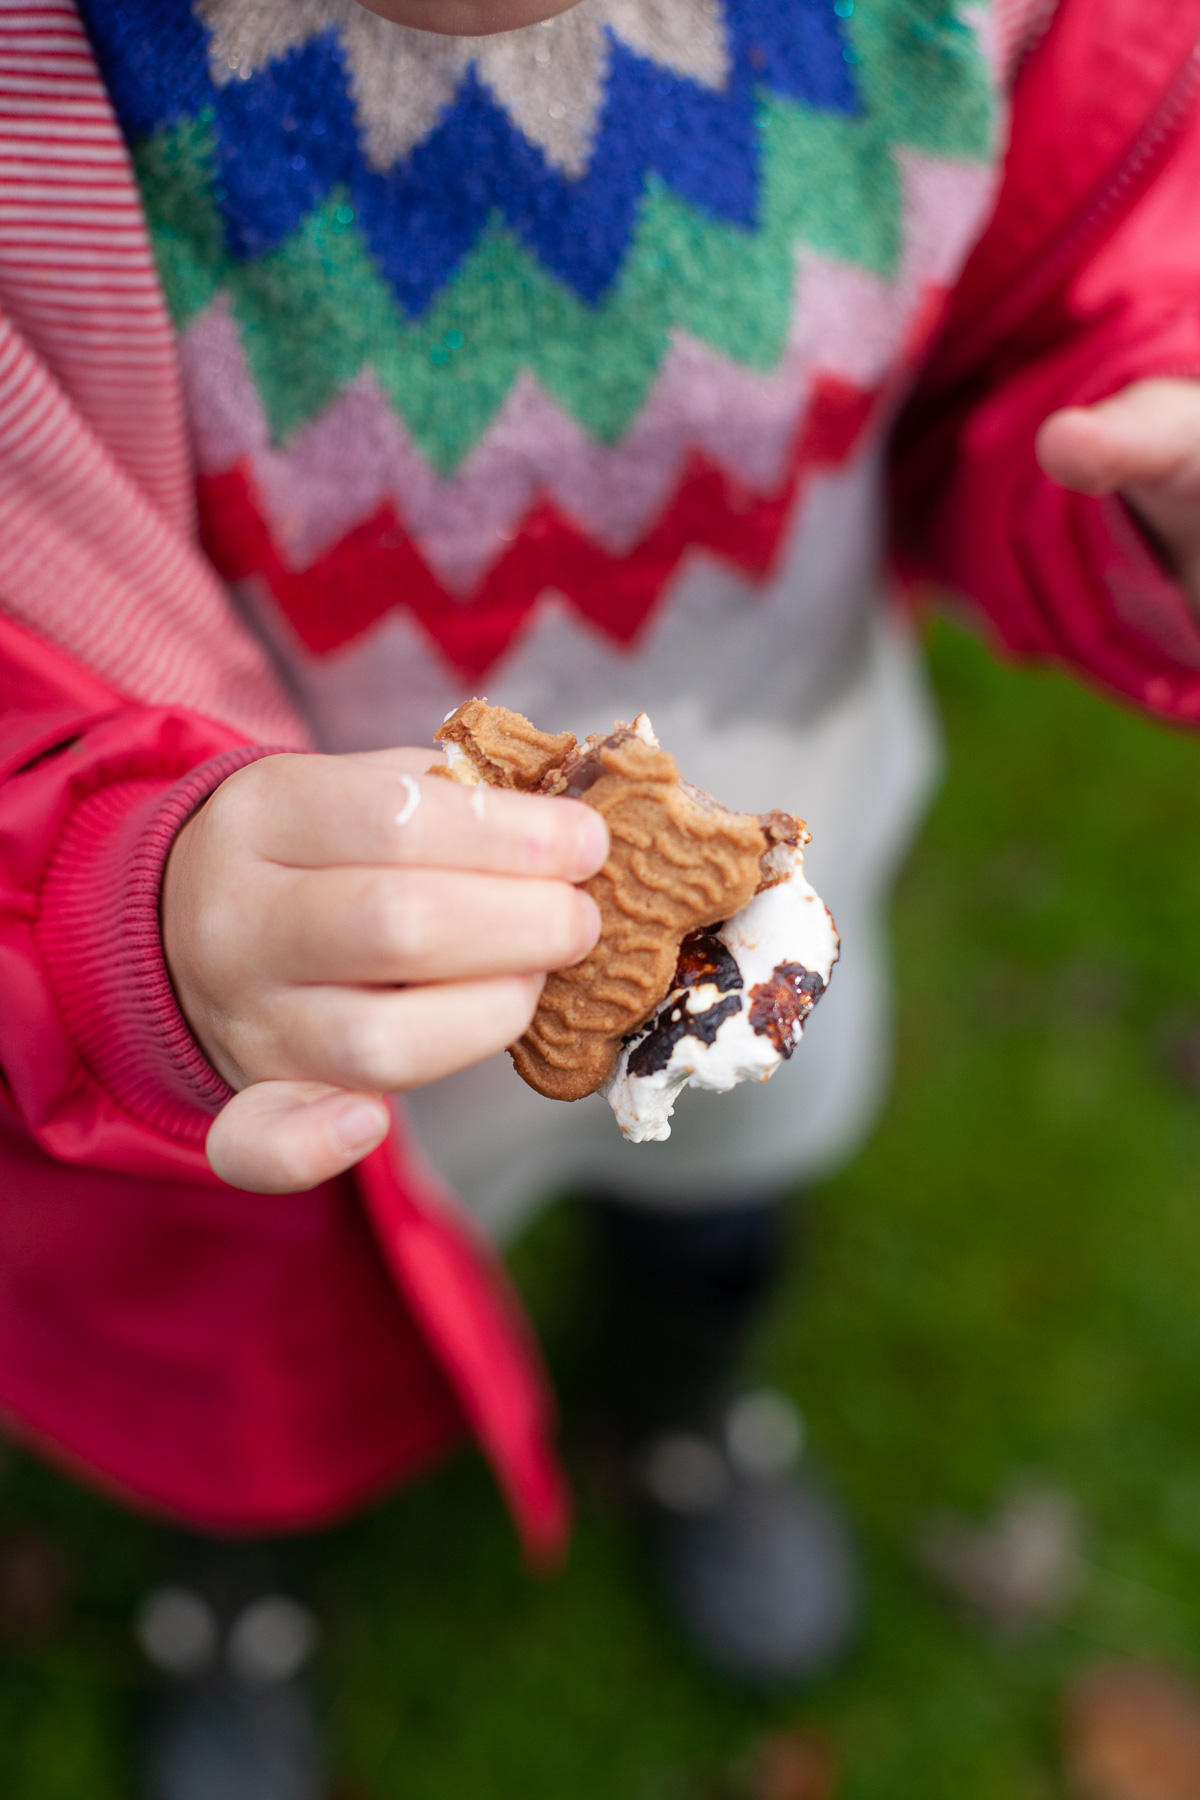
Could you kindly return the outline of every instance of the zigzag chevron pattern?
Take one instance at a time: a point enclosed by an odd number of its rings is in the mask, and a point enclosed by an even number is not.
[[[444,658],[468,680],[479,679],[512,648],[544,591],[561,594],[581,617],[613,642],[632,647],[681,560],[691,550],[706,549],[758,580],[769,573],[804,470],[843,463],[853,449],[873,411],[876,396],[830,380],[819,384],[800,440],[777,493],[759,498],[740,493],[699,453],[690,457],[675,494],[647,536],[623,557],[606,554],[551,502],[541,502],[528,512],[515,543],[491,567],[465,607],[442,586],[401,526],[390,501],[299,575],[281,562],[246,465],[199,482],[206,549],[230,581],[258,575],[265,583],[298,637],[311,650],[327,653],[349,642],[398,604],[413,614]]]
[[[858,55],[845,37],[833,0],[725,0],[730,73],[720,90],[680,77],[612,38],[603,105],[586,173],[566,178],[512,120],[472,66],[433,130],[397,166],[383,173],[368,163],[336,24],[240,80],[218,86],[212,78],[207,33],[194,13],[174,0],[84,0],[83,10],[123,128],[135,143],[183,117],[207,116],[212,122],[225,242],[235,258],[260,255],[283,242],[335,188],[345,188],[377,263],[408,314],[420,316],[497,214],[546,267],[588,301],[606,293],[620,268],[649,172],[706,213],[747,226],[755,223],[758,161],[753,94],[760,88],[830,111],[851,114],[860,108],[851,68]]]
[[[554,590],[543,591],[483,678],[457,667],[407,608],[392,606],[355,637],[331,651],[310,651],[264,587],[249,583],[243,597],[306,701],[321,743],[330,749],[363,749],[386,742],[427,743],[448,710],[479,689],[529,716],[577,730],[600,729],[650,703],[659,712],[723,721],[796,718],[811,704],[821,705],[854,664],[864,622],[877,602],[878,533],[871,523],[877,471],[873,455],[825,470],[814,466],[798,486],[766,580],[699,546],[688,550],[654,601],[631,646],[599,630]]]
[[[570,23],[479,46],[394,35],[338,0],[82,0],[127,133],[181,347],[209,555],[229,579],[254,576],[286,619],[288,640],[329,658],[401,608],[458,678],[472,681],[513,653],[547,593],[598,643],[635,649],[684,559],[702,550],[760,583],[772,568],[810,469],[842,467],[893,396],[985,214],[995,167],[996,103],[983,45],[950,0],[584,0]]]
[[[659,189],[649,192],[620,283],[602,307],[588,308],[540,269],[502,229],[488,234],[424,322],[412,326],[398,313],[347,208],[332,205],[315,214],[285,248],[254,262],[235,264],[221,250],[216,214],[205,203],[208,175],[203,133],[181,132],[139,160],[159,261],[177,324],[186,325],[222,291],[229,292],[274,439],[285,439],[322,410],[369,364],[423,453],[443,475],[450,472],[479,439],[523,369],[532,372],[590,435],[610,444],[624,435],[643,403],[675,333],[682,332],[743,365],[765,372],[775,367],[788,342],[798,244],[884,276],[894,270],[905,232],[904,153],[839,123],[771,104],[763,110],[764,176],[760,227],[750,235],[710,222]],[[944,221],[946,242],[964,243],[960,203]],[[981,161],[955,158],[955,166],[978,171]]]
[[[644,406],[623,438],[611,450],[595,442],[531,374],[518,379],[494,420],[453,478],[438,480],[370,373],[358,379],[284,448],[276,448],[228,306],[220,299],[187,330],[181,342],[190,413],[201,469],[214,474],[245,460],[284,562],[302,570],[389,500],[436,576],[450,591],[466,597],[518,532],[525,515],[545,497],[610,555],[626,555],[645,534],[676,488],[691,449],[699,450],[730,483],[757,495],[777,489],[818,370],[867,392],[881,386],[927,293],[948,281],[956,254],[990,192],[991,174],[976,166],[902,157],[905,256],[894,281],[814,255],[802,256],[786,352],[769,375],[744,368],[677,331]]]

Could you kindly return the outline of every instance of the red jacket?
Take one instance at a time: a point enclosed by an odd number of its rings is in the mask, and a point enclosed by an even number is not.
[[[178,823],[235,766],[304,736],[196,548],[173,347],[123,147],[69,0],[36,0],[0,15],[0,1402],[15,1427],[91,1477],[202,1525],[242,1530],[310,1523],[341,1510],[431,1456],[467,1423],[486,1447],[535,1554],[561,1544],[565,1507],[547,1436],[549,1405],[529,1337],[494,1262],[396,1140],[346,1178],[297,1197],[246,1196],[215,1180],[202,1157],[205,1129],[227,1094],[179,1016],[163,962],[156,910],[161,870]],[[1013,650],[1057,656],[1124,697],[1177,720],[1200,716],[1200,627],[1121,506],[1064,495],[1037,472],[1032,433],[1055,406],[1097,398],[1144,374],[1200,371],[1200,130],[1194,105],[1200,0],[1063,0],[1055,24],[1018,79],[1011,154],[997,211],[954,296],[941,337],[895,438],[896,527],[902,564],[966,594]],[[60,154],[68,129],[89,145],[83,162]]]
[[[1200,375],[1200,9],[1190,0],[1063,0],[1051,32],[1018,78],[1010,152],[996,212],[960,279],[929,362],[893,440],[893,527],[901,565],[963,595],[1008,651],[1057,659],[1144,709],[1179,722],[1200,721],[1200,626],[1180,587],[1169,578],[1120,500],[1096,501],[1068,492],[1041,475],[1032,452],[1036,427],[1058,407],[1094,402],[1147,375]]]

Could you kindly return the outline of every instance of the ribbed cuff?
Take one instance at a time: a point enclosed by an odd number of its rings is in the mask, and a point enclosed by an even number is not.
[[[211,1119],[233,1092],[204,1056],[180,1010],[165,963],[159,917],[161,885],[167,858],[180,828],[222,782],[239,769],[278,751],[272,747],[249,746],[231,750],[201,765],[175,784],[145,777],[111,784],[90,795],[74,810],[58,846],[41,895],[37,935],[65,1022],[89,1070],[121,1106],[157,1131],[190,1142],[202,1141]]]

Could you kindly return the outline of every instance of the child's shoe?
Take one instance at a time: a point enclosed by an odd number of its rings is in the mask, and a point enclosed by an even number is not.
[[[618,1438],[618,1478],[635,1501],[669,1606],[689,1643],[708,1661],[738,1680],[760,1685],[807,1679],[831,1666],[850,1644],[861,1609],[861,1585],[850,1532],[836,1504],[802,1460],[803,1427],[792,1404],[772,1392],[737,1392],[733,1384],[748,1336],[775,1284],[781,1249],[781,1207],[772,1199],[749,1196],[700,1211],[652,1209],[604,1200],[590,1206],[600,1268],[597,1373],[602,1407]]]
[[[782,1396],[758,1391],[737,1398],[709,1433],[663,1433],[645,1446],[634,1464],[653,1551],[669,1606],[693,1647],[708,1661],[741,1682],[766,1685],[812,1678],[836,1663],[854,1635],[860,1613],[860,1582],[850,1536],[841,1512],[819,1482],[799,1465],[803,1433],[798,1414]]]
[[[143,1743],[139,1800],[321,1800],[324,1788],[318,1732],[311,1697],[300,1672],[315,1643],[316,1625],[307,1608],[283,1594],[261,1594],[240,1609],[224,1628],[219,1610],[201,1590],[171,1585],[152,1592],[141,1609],[136,1630],[143,1652],[162,1680],[150,1706]]]

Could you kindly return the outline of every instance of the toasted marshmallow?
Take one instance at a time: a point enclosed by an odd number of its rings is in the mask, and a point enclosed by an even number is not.
[[[768,884],[741,910],[720,926],[685,939],[676,971],[676,985],[654,1017],[624,1044],[613,1075],[603,1089],[624,1135],[632,1142],[667,1140],[675,1101],[685,1085],[724,1093],[746,1080],[767,1080],[797,1047],[808,1015],[824,991],[839,953],[839,937],[828,911],[803,874],[803,846],[780,844],[771,851]]]

